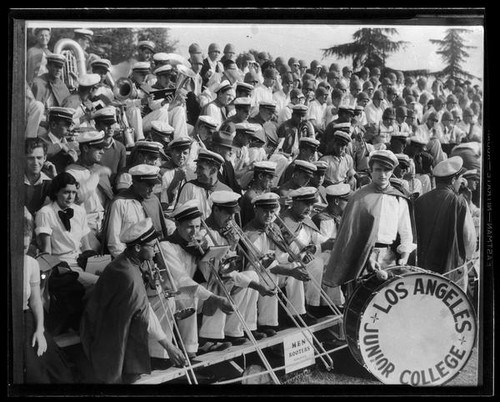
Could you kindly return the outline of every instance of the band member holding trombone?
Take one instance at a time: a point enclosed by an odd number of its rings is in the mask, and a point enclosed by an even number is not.
[[[217,266],[224,285],[231,295],[237,307],[256,340],[264,338],[265,334],[256,331],[257,327],[257,300],[258,296],[265,297],[275,295],[270,289],[260,283],[258,274],[251,268],[243,271],[242,260],[237,253],[237,247],[239,240],[239,231],[236,227],[235,216],[240,209],[238,203],[241,196],[233,192],[225,191],[216,191],[210,197],[213,204],[211,215],[202,224],[207,232],[210,246],[229,246],[227,252]],[[224,338],[233,344],[241,344],[245,342],[243,326],[237,315],[227,315],[219,310],[214,312],[205,310],[199,336],[211,340]],[[207,288],[216,294],[224,294],[212,277],[210,267],[205,266],[201,267],[207,283]]]
[[[200,261],[207,250],[208,242],[204,240],[201,231],[201,222],[202,212],[198,206],[198,200],[192,199],[177,207],[171,216],[175,220],[176,230],[164,241],[160,242],[160,246],[164,260],[165,265],[171,270],[176,286],[183,296],[181,303],[183,308],[190,307],[200,312],[205,303],[219,310],[224,314],[231,314],[233,310],[225,297],[215,294],[200,284],[206,281],[199,267],[204,263]],[[198,329],[197,314],[193,314],[177,322],[178,324],[182,340],[189,357],[193,358],[198,353]],[[217,348],[228,348],[229,344],[218,343]]]
[[[144,263],[153,259],[157,251],[156,240],[158,234],[149,217],[134,224],[124,231],[120,239],[126,246],[125,250],[106,267],[99,279],[88,301],[81,320],[80,335],[84,351],[90,362],[97,381],[105,383],[132,383],[139,375],[151,372],[150,356],[148,350],[148,337],[155,339],[167,351],[169,359],[178,367],[184,366],[186,362],[182,353],[172,342],[162,329],[156,316],[149,303],[144,284]]]

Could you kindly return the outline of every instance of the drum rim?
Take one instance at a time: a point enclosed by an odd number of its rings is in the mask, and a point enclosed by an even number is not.
[[[447,278],[443,275],[414,266],[405,266],[395,265],[386,268],[384,271],[397,268],[408,268],[408,267],[420,269],[423,272],[409,272],[403,275],[395,276],[384,281],[373,289],[372,293],[363,304],[356,321],[355,335],[358,335],[361,324],[361,318],[365,311],[368,303],[372,300],[376,292],[384,285],[391,283],[395,280],[399,279],[403,276],[410,276],[418,274],[428,274],[432,276],[438,277],[454,285],[466,299],[472,312],[475,330],[472,345],[462,366],[444,382],[433,386],[441,386],[445,385],[455,378],[463,369],[467,364],[471,357],[477,342],[479,325],[477,321],[477,315],[472,302],[468,295],[457,285],[451,280]],[[343,318],[344,326],[343,324],[344,337],[352,356],[354,357],[357,362],[361,364],[356,357],[356,354],[360,356],[362,362],[362,366],[375,378],[379,381],[384,384],[379,377],[373,374],[364,360],[359,345],[359,337],[355,337],[356,348],[353,352],[353,346],[349,340],[350,339],[355,339],[347,335],[346,317],[349,310],[349,306],[351,301],[357,293],[356,287],[348,302],[346,302]],[[370,278],[377,274],[374,272],[369,275]]]

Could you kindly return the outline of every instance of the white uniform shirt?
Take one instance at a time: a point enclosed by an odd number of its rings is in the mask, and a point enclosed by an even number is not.
[[[351,156],[347,154],[343,155],[345,156],[339,157],[331,155],[327,155],[320,158],[320,161],[326,161],[328,164],[326,171],[325,179],[329,181],[334,184],[344,182],[348,175],[354,174],[354,164],[353,160]]]
[[[84,208],[78,205],[74,204],[70,207],[74,210],[74,214],[70,221],[71,227],[70,232],[66,230],[58,214],[61,209],[55,201],[43,207],[36,213],[35,221],[36,227],[35,231],[36,235],[42,234],[46,234],[50,236],[51,248],[51,254],[69,262],[74,262],[81,252],[81,239],[90,232],[87,222],[87,215]]]

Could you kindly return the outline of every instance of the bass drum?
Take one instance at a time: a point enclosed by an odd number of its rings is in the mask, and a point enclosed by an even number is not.
[[[471,302],[461,288],[442,276],[417,267],[405,266],[396,266],[385,269],[389,276],[386,281],[378,279],[375,273],[362,278],[346,304],[344,315],[344,329],[346,341],[354,358],[384,384],[405,384],[415,386],[426,386],[443,385],[455,377],[468,361],[476,341],[476,317]]]

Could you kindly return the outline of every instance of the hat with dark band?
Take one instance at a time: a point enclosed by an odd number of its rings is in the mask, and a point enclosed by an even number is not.
[[[292,200],[293,201],[297,201],[309,203],[313,203],[317,202],[317,194],[318,190],[314,187],[301,187],[301,188],[294,190],[290,191],[289,196]]]
[[[244,82],[236,82],[236,91],[244,91],[250,94],[254,88],[252,85]]]
[[[304,116],[307,114],[308,110],[308,106],[306,105],[301,104],[297,104],[293,106],[292,107],[292,114],[295,114],[299,116]]]
[[[337,198],[348,199],[352,191],[350,185],[346,183],[337,183],[339,184],[334,184],[326,187],[326,189],[325,189],[327,197],[333,197]]]
[[[73,116],[75,112],[75,109],[71,108],[63,107],[55,107],[55,106],[50,108],[48,112],[49,114],[49,120],[53,119],[54,118],[62,119],[66,120],[70,122],[73,122]]]
[[[198,156],[195,162],[208,162],[218,165],[216,166],[221,166],[225,161],[223,157],[217,153],[208,150],[202,149],[200,149]]]
[[[77,139],[78,143],[82,145],[85,145],[93,147],[102,148],[105,146],[104,142],[104,138],[105,136],[104,131],[97,131],[91,130],[93,131],[85,131],[81,133],[80,134]]]
[[[424,146],[429,142],[425,140],[425,139],[420,136],[414,136],[410,137],[410,142],[419,146]]]
[[[167,122],[158,120],[156,120],[151,122],[151,133],[157,134],[164,137],[165,136],[173,136],[174,132],[174,127],[170,126]]]
[[[51,54],[46,56],[47,62],[47,63],[51,63],[59,65],[64,65],[66,60],[65,56],[64,56],[60,54]]]
[[[84,38],[92,39],[93,35],[94,35],[93,31],[92,31],[88,29],[75,29],[74,32],[75,36],[86,37]]]
[[[140,49],[148,49],[152,51],[153,53],[155,50],[155,43],[151,41],[146,40],[144,41],[139,41],[137,45],[137,48]]]
[[[433,169],[433,173],[434,177],[439,178],[447,178],[458,175],[462,174],[466,171],[463,167],[463,159],[459,156],[453,156],[437,164]]]
[[[213,117],[205,115],[200,115],[198,118],[199,122],[213,130],[216,130],[219,126],[218,121],[213,118]]]
[[[176,220],[177,222],[181,222],[194,219],[202,216],[203,214],[199,208],[199,204],[198,200],[189,200],[175,209],[172,214],[172,218]]]
[[[315,172],[316,172],[317,168],[313,163],[302,160],[296,160],[293,162],[294,166],[294,171],[295,171],[299,170],[307,173],[312,177]]]
[[[145,164],[141,164],[133,167],[129,169],[128,173],[132,176],[133,179],[143,182],[150,182],[150,184],[157,184],[161,183],[159,176],[160,168],[156,166]]]
[[[251,98],[249,97],[239,97],[234,99],[233,104],[234,104],[236,108],[250,107],[252,102]]]
[[[143,153],[150,153],[156,156],[158,156],[163,153],[163,144],[160,143],[155,141],[140,140],[135,143],[134,148],[135,151]]]
[[[319,141],[314,138],[310,137],[301,137],[299,141],[299,149],[304,148],[302,147],[312,148],[315,150],[319,147],[320,143]]]
[[[159,237],[159,233],[155,229],[151,218],[149,217],[136,223],[131,226],[121,235],[120,240],[128,246],[139,244],[144,244],[150,242],[155,239]]]
[[[109,71],[111,66],[111,62],[107,59],[97,59],[91,63],[91,67],[94,68],[103,68]]]
[[[114,106],[107,106],[96,111],[93,115],[93,119],[97,122],[101,122],[105,124],[113,124],[117,122],[116,119],[116,110]]]
[[[78,82],[80,87],[92,87],[96,85],[100,82],[101,78],[102,77],[98,74],[84,74],[78,78]]]
[[[474,179],[478,181],[480,180],[480,175],[477,169],[472,169],[464,172],[462,176],[467,179]]]
[[[245,134],[247,134],[253,137],[255,137],[257,131],[262,129],[262,126],[258,124],[248,123],[249,122],[245,122],[243,123],[239,123],[235,124],[235,128],[236,132],[241,132]]]
[[[328,163],[325,161],[320,161],[322,160],[313,162],[317,169],[316,171],[316,175],[325,175],[326,171],[328,167]]]
[[[191,138],[187,137],[180,137],[171,141],[168,145],[168,149],[189,149],[191,146],[192,142],[193,142]]]
[[[338,140],[347,145],[348,144],[352,141],[351,136],[351,135],[341,130],[336,130],[333,135],[334,139]]]
[[[145,73],[149,73],[150,69],[150,63],[148,62],[136,62],[132,68],[133,73],[134,72]]]
[[[350,113],[354,115],[354,108],[347,105],[343,105],[339,106],[338,110],[339,114],[341,112],[346,113]]]
[[[276,109],[276,105],[277,105],[275,101],[269,102],[265,102],[263,101],[259,103],[259,108],[267,109],[273,111],[273,113]]]
[[[211,194],[209,198],[212,202],[214,206],[218,206],[219,208],[223,208],[229,210],[234,213],[240,210],[238,201],[241,197],[241,195],[236,193],[232,191],[216,191]]]
[[[254,208],[273,209],[279,208],[280,204],[279,203],[280,197],[278,194],[271,192],[267,192],[269,193],[264,193],[257,196],[251,201],[254,206]]]
[[[232,87],[231,83],[227,80],[224,80],[216,87],[214,91],[215,93],[219,93],[219,92],[227,90],[232,88]]]
[[[402,168],[409,168],[410,166],[410,160],[409,156],[403,153],[399,153],[394,155],[397,157],[399,164]]]
[[[259,161],[254,163],[254,174],[261,173],[272,174],[270,175],[276,176],[276,169],[277,165],[275,162],[267,161]]]
[[[156,75],[161,75],[170,74],[174,71],[172,71],[172,66],[169,64],[164,64],[154,70],[153,73]]]
[[[370,153],[369,160],[370,163],[374,163],[376,162],[380,164],[389,169],[393,170],[399,163],[398,159],[395,154],[391,151],[387,150],[377,150]]]

